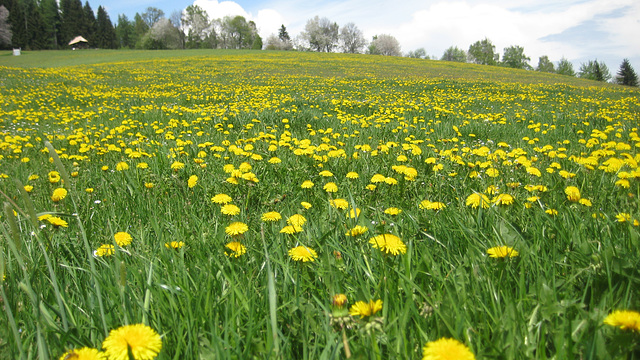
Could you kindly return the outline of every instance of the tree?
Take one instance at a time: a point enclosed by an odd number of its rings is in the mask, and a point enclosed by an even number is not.
[[[425,49],[423,48],[418,48],[420,49],[413,50],[408,52],[406,56],[407,57],[411,58],[424,59],[429,59],[429,57],[427,54]]]
[[[368,53],[373,55],[396,56],[402,56],[401,51],[400,45],[397,39],[391,35],[385,34],[374,36],[369,46]]]
[[[576,74],[573,67],[573,64],[565,58],[563,56],[559,62],[556,71],[557,75],[558,74],[569,76],[575,76]]]
[[[317,16],[309,20],[305,26],[305,30],[301,33],[301,37],[308,43],[311,50],[321,52],[332,52],[339,40],[339,26],[335,22],[333,23],[328,19],[324,17],[322,19]]]
[[[11,45],[12,34],[10,25],[7,21],[9,17],[9,12],[4,6],[0,6],[0,45]]]
[[[80,35],[85,36],[82,33],[84,21],[84,12],[82,4],[80,0],[60,0],[61,17],[60,34],[61,45],[67,46],[68,42],[75,37]]]
[[[143,19],[139,13],[136,13],[134,17],[133,24],[133,38],[131,41],[135,46],[135,48],[143,48],[143,38],[150,28]]]
[[[504,49],[503,59],[502,60],[501,65],[512,68],[521,69],[531,70],[532,68],[529,64],[530,58],[524,54],[524,48],[516,45],[517,46],[510,46]]]
[[[290,50],[292,49],[292,45],[291,41],[286,41],[286,42],[280,39],[280,37],[275,35],[276,34],[272,34],[267,37],[266,42],[265,50]]]
[[[345,25],[341,28],[339,37],[341,42],[342,51],[346,53],[361,53],[366,45],[366,41],[362,32],[355,24],[350,22]]]
[[[186,39],[185,30],[186,26],[183,20],[183,12],[178,10],[174,10],[171,15],[169,19],[173,26],[178,29],[179,41],[180,45],[179,48],[184,49],[186,44]]]
[[[40,5],[42,16],[45,26],[45,36],[47,40],[46,48],[51,49],[58,49],[59,45],[60,22],[61,20],[58,6],[58,2],[55,0],[41,0]]]
[[[80,29],[80,34],[87,40],[89,44],[95,44],[96,40],[97,26],[97,21],[93,11],[88,1],[86,1],[83,10],[83,18],[82,25]]]
[[[593,80],[605,82],[611,80],[611,75],[608,68],[604,62],[598,62],[596,58],[596,60],[590,60],[586,63],[582,63],[578,73],[578,77]]]
[[[165,16],[164,11],[160,9],[153,7],[147,7],[146,11],[141,15],[142,18],[149,28],[152,28],[155,23]]]
[[[116,48],[117,43],[115,30],[109,17],[105,9],[101,6],[99,6],[97,16],[96,26],[95,43],[97,47],[102,48],[111,49]]]
[[[176,49],[180,48],[180,37],[179,32],[181,31],[173,25],[170,20],[163,17],[158,20],[143,38],[143,45],[145,49]]]
[[[206,11],[197,5],[189,5],[184,11],[182,17],[182,25],[187,31],[186,48],[200,48],[204,47],[211,27],[208,15]]]
[[[485,37],[485,39],[476,42],[469,47],[468,53],[468,57],[469,61],[476,64],[487,65],[497,65],[499,58],[499,54],[495,53],[495,47],[489,39]]]
[[[539,61],[537,66],[536,71],[553,73],[555,72],[554,65],[549,59],[547,55],[542,55],[544,56],[539,57]]]
[[[460,49],[456,46],[452,46],[445,50],[441,59],[441,60],[445,61],[466,62],[467,60],[467,56],[466,52],[462,49]]]
[[[247,21],[243,16],[226,17],[222,20],[222,32],[221,36],[223,41],[223,48],[240,49],[246,49],[257,48],[259,44],[262,47],[262,38],[258,40],[259,36],[257,32],[257,27],[253,21]]]
[[[638,77],[634,70],[631,66],[628,59],[624,59],[617,74],[616,79],[617,84],[635,87],[638,87]]]
[[[280,41],[285,42],[290,42],[291,40],[291,39],[284,24],[282,24],[279,30],[278,37]]]
[[[116,33],[117,43],[120,48],[131,48],[135,47],[134,34],[134,27],[132,22],[128,20],[127,16],[124,14],[120,14],[118,17],[118,22],[115,29]]]

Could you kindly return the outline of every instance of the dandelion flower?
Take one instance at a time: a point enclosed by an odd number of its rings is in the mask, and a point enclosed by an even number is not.
[[[196,186],[198,181],[198,177],[195,175],[191,175],[193,176],[190,176],[187,183],[189,188],[192,188]]]
[[[234,222],[225,228],[226,235],[227,234],[231,236],[238,236],[244,234],[247,230],[248,232],[248,225],[242,222]]]
[[[391,185],[396,185],[398,182],[395,178],[391,177],[386,177],[384,181],[386,184]]]
[[[86,192],[89,194],[93,193],[94,191],[94,189],[92,188],[86,188],[85,191]]]
[[[154,187],[155,185],[154,183],[150,182],[145,182],[144,184],[145,188],[150,189]]]
[[[129,169],[129,165],[125,162],[120,162],[116,164],[116,169],[117,171],[121,171],[128,170]]]
[[[346,178],[351,179],[357,179],[359,178],[359,174],[355,172],[351,171],[353,172],[349,172],[346,174]]]
[[[290,235],[298,233],[303,231],[303,229],[301,226],[295,225],[288,225],[286,226],[280,230],[280,233],[288,234]]]
[[[342,307],[347,302],[347,298],[345,294],[337,294],[333,296],[332,300],[332,304],[337,307]]]
[[[344,199],[336,199],[334,200],[330,200],[330,205],[335,208],[342,210],[347,209],[349,205],[348,201]]]
[[[271,211],[271,212],[264,213],[261,218],[262,221],[269,222],[273,222],[281,220],[281,214],[275,211]]]
[[[298,246],[293,248],[288,251],[289,256],[295,261],[308,262],[313,262],[318,256],[316,252],[312,249],[304,246]]]
[[[360,318],[364,318],[366,316],[371,316],[382,310],[383,304],[383,300],[377,299],[379,300],[370,300],[369,302],[359,301],[352,305],[348,313],[352,316],[360,316]]]
[[[494,168],[490,168],[485,171],[486,175],[493,178],[499,176],[500,173],[499,170],[498,170]]]
[[[374,175],[373,175],[370,181],[370,182],[374,184],[379,183],[385,182],[386,177],[380,174],[376,174]]]
[[[32,192],[32,191],[34,187],[30,185],[25,185],[24,188],[25,191],[29,193]]]
[[[498,247],[494,247],[487,249],[487,253],[490,257],[494,258],[515,257],[519,255],[519,253],[511,247],[504,246],[500,246]]]
[[[356,218],[360,215],[361,211],[359,208],[355,208],[354,210],[353,208],[346,214],[347,218],[355,219]]]
[[[367,190],[374,191],[377,187],[377,186],[373,184],[369,184],[365,187]]]
[[[296,226],[300,227],[304,225],[306,222],[307,221],[305,217],[299,214],[294,214],[287,219],[287,223],[290,225]]]
[[[544,211],[548,214],[554,216],[558,214],[558,211],[554,209],[548,209]]]
[[[401,213],[403,211],[400,209],[395,207],[391,207],[384,210],[384,213],[390,215],[397,215]]]
[[[186,244],[182,241],[170,241],[172,242],[167,242],[164,244],[166,248],[171,249],[179,249],[181,248]]]
[[[226,204],[222,206],[221,209],[222,214],[233,216],[237,215],[240,213],[240,209],[238,206],[231,204]]]
[[[615,185],[620,187],[623,188],[627,189],[630,187],[630,183],[629,180],[625,179],[620,179],[615,182]]]
[[[334,182],[330,182],[326,184],[325,184],[323,188],[326,192],[333,193],[337,192],[338,191],[338,187]]]
[[[95,255],[102,257],[105,256],[110,256],[114,254],[115,250],[113,245],[111,244],[103,244],[96,250]]]
[[[122,247],[128,245],[132,242],[132,236],[126,232],[119,232],[114,235],[114,238],[118,246]]]
[[[61,178],[60,174],[56,171],[52,171],[48,173],[48,179],[50,183],[56,183],[60,182]],[[30,178],[31,180],[31,177]]]
[[[323,177],[329,177],[333,176],[333,173],[332,172],[327,170],[324,170],[320,172],[319,175]]]
[[[229,195],[220,193],[222,194],[218,194],[211,198],[211,201],[214,203],[218,204],[222,204],[222,205],[230,203],[232,200],[232,199]]]
[[[62,188],[58,188],[54,190],[52,195],[51,197],[52,201],[57,202],[61,201],[62,200],[66,197],[68,193],[66,189]]]
[[[177,161],[176,161],[172,163],[170,167],[172,170],[177,171],[183,169],[185,166],[185,164],[181,162]]]
[[[605,318],[603,322],[608,325],[612,326],[617,327],[623,330],[629,330],[640,331],[640,313],[635,311],[629,310],[615,310]]]
[[[401,253],[405,254],[407,249],[405,245],[400,238],[392,234],[383,234],[374,237],[369,240],[369,243],[372,244],[372,247],[377,248],[381,251],[387,254],[397,255]]]
[[[300,203],[303,208],[308,209],[312,207],[312,204],[308,202],[303,201],[303,202]]]
[[[578,188],[574,186],[567,186],[564,191],[567,196],[567,199],[572,202],[577,202],[579,201],[581,197],[580,192]]]
[[[307,180],[301,184],[301,188],[305,189],[309,189],[313,187],[314,185],[313,181]]]
[[[271,164],[278,164],[282,162],[280,158],[276,157],[273,157],[268,160],[268,162]]]
[[[48,216],[45,220],[55,227],[68,227],[68,223],[64,220],[59,217],[52,216]]]
[[[148,169],[149,165],[147,164],[149,163],[143,162],[136,164],[136,168],[143,169]]]
[[[615,217],[617,221],[621,223],[630,221],[631,219],[631,215],[627,213],[618,213]]]
[[[246,253],[246,247],[242,244],[239,242],[237,242],[233,241],[235,242],[230,242],[224,246],[230,251],[228,252],[226,251],[224,252],[226,256],[234,258],[237,258]]]
[[[473,193],[466,198],[466,204],[467,206],[471,206],[473,208],[477,208],[480,206],[483,208],[487,208],[490,206],[490,202],[488,197],[486,195],[478,193]]]
[[[358,225],[348,231],[345,235],[355,237],[363,234],[368,231],[368,228],[364,226]]]
[[[422,360],[475,360],[475,356],[469,349],[469,348],[457,340],[448,338],[441,338],[441,339],[427,343],[423,348],[423,355]]]
[[[127,325],[111,331],[109,335],[104,341],[102,345],[106,354],[110,360],[129,360],[129,350],[135,360],[150,360],[156,358],[162,347],[162,341],[160,335],[153,329],[143,324],[135,324],[133,325]]]
[[[511,195],[507,194],[499,194],[493,199],[492,200],[493,203],[497,205],[509,205],[513,204],[514,200],[514,199]]]
[[[59,359],[60,360],[107,360],[106,354],[96,349],[87,347],[82,347],[84,348],[70,350],[64,353]]]

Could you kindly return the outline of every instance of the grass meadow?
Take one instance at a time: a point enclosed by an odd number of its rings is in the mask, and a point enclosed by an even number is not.
[[[19,58],[0,53],[0,188],[3,206],[0,222],[0,324],[0,357],[20,359],[72,359],[72,349],[91,348],[109,351],[109,332],[127,325],[145,324],[162,337],[158,359],[421,359],[425,345],[441,338],[454,338],[479,359],[640,359],[640,320],[624,329],[603,322],[616,310],[640,311],[640,168],[640,90],[548,74],[458,63],[359,55],[234,51],[91,51],[24,52]]]

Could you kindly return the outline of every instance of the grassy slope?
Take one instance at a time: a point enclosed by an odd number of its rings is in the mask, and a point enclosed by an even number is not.
[[[394,63],[394,70],[389,75],[404,76],[408,75],[432,77],[478,79],[530,83],[545,83],[549,84],[564,83],[576,86],[605,86],[610,85],[593,81],[560,75],[498,67],[469,64],[464,64],[442,61],[428,61],[416,59],[405,59],[399,66],[396,58],[385,58],[381,56],[332,54],[303,53],[304,60],[316,62],[329,62],[333,59],[346,56],[369,57],[371,62],[382,63]],[[169,50],[150,51],[146,50],[109,50],[45,51],[23,52],[21,56],[13,56],[11,51],[0,52],[0,66],[20,68],[50,68],[68,66],[90,65],[128,61],[139,61],[169,59],[178,59],[188,57],[212,57],[246,55],[259,58],[277,55],[286,57],[295,53],[268,52],[228,50],[185,50],[181,51]]]

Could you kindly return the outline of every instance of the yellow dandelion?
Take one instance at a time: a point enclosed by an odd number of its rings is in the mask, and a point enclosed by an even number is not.
[[[338,191],[338,187],[334,182],[330,182],[326,184],[325,184],[323,188],[326,192],[333,193],[337,192]]]
[[[92,188],[86,188],[85,191],[86,193],[90,194],[94,192],[94,189]]]
[[[280,158],[276,157],[273,157],[268,160],[268,162],[271,164],[278,164],[282,162]]]
[[[475,360],[475,356],[469,349],[469,348],[457,340],[448,338],[441,338],[441,339],[427,343],[423,348],[423,355],[422,360]]]
[[[68,223],[64,220],[59,217],[52,216],[48,216],[45,220],[49,222],[52,225],[57,228],[58,227],[68,227]]]
[[[401,213],[403,211],[400,209],[395,207],[391,207],[384,210],[384,213],[390,215],[397,215]]]
[[[95,251],[95,255],[102,257],[106,256],[110,256],[114,254],[115,250],[114,245],[110,244],[103,244]]]
[[[558,211],[554,209],[549,209],[545,210],[545,212],[546,213],[553,216],[558,215]]]
[[[242,222],[234,222],[225,228],[226,235],[227,234],[232,237],[241,235],[248,231],[248,225]]]
[[[149,167],[148,163],[144,162],[141,162],[136,165],[136,168],[143,169],[148,169]]]
[[[56,183],[60,182],[61,178],[60,174],[56,171],[52,171],[48,173],[48,179],[50,183]],[[32,175],[31,177],[30,175],[30,180],[33,179],[38,179],[33,177],[38,175]]]
[[[627,330],[640,331],[640,313],[635,311],[629,310],[615,310],[605,318],[603,322],[608,325],[612,326],[617,327],[623,330]]]
[[[170,241],[172,242],[167,242],[164,244],[166,248],[171,249],[179,249],[181,248],[186,244],[182,241]]]
[[[349,172],[346,174],[346,178],[351,179],[357,179],[359,178],[359,174],[356,172],[355,172],[351,171],[353,172]]]
[[[569,186],[564,189],[565,194],[567,195],[567,199],[572,202],[577,202],[579,201],[581,197],[580,192],[578,188],[574,186]]]
[[[54,190],[52,195],[51,197],[52,201],[57,202],[61,201],[62,200],[66,197],[68,193],[66,189],[64,188],[58,188]]]
[[[374,175],[373,175],[370,181],[370,182],[374,184],[379,183],[385,182],[386,177],[380,174],[376,174]]]
[[[353,209],[353,208],[346,214],[347,218],[355,219],[356,218],[360,216],[361,210],[358,208]]]
[[[332,300],[332,304],[337,307],[342,307],[347,302],[347,298],[345,294],[337,294],[333,296]]]
[[[313,181],[307,180],[301,184],[301,188],[305,189],[309,189],[313,187],[314,185]]]
[[[347,209],[349,205],[348,201],[344,199],[336,199],[334,200],[330,200],[330,205],[335,208],[342,210]]]
[[[350,307],[349,314],[352,316],[360,316],[360,318],[368,317],[373,315],[380,311],[383,307],[383,301],[379,299],[377,300],[371,300],[368,302],[362,301],[358,301]]]
[[[345,235],[354,237],[359,236],[363,234],[368,231],[368,228],[364,226],[358,225],[349,230]]]
[[[187,183],[189,188],[193,188],[197,185],[198,179],[199,178],[195,175],[191,175],[189,178]]]
[[[301,226],[295,225],[287,225],[280,230],[280,234],[281,233],[292,235],[303,231],[303,229]]]
[[[235,242],[230,242],[225,245],[225,248],[229,250],[229,252],[225,251],[225,255],[231,258],[237,258],[241,256],[246,253],[246,247],[242,244],[239,242],[237,242],[233,241]]]
[[[269,222],[273,222],[281,220],[281,214],[275,211],[271,211],[271,212],[264,213],[261,218],[262,221]]]
[[[376,185],[372,184],[367,184],[369,185],[365,186],[366,189],[372,191],[374,191],[377,187]]]
[[[627,189],[630,187],[630,183],[629,180],[625,179],[620,179],[615,182],[615,185],[622,188]]]
[[[592,202],[588,199],[582,198],[579,201],[579,203],[585,206],[590,207],[592,206]]]
[[[232,199],[229,195],[225,194],[218,194],[211,198],[211,200],[212,202],[218,204],[222,204],[222,205],[230,203],[232,200]]]
[[[128,245],[132,242],[132,236],[126,232],[116,232],[118,233],[114,234],[114,238],[116,242],[117,245],[121,247]]]
[[[60,360],[107,360],[106,354],[96,349],[87,347],[82,347],[84,348],[70,350],[64,353],[59,359]]]
[[[490,204],[489,198],[486,195],[478,193],[473,193],[466,198],[466,204],[467,206],[471,206],[473,208],[477,208],[480,206],[483,208],[489,208]]]
[[[500,175],[500,171],[494,168],[490,168],[485,171],[485,172],[487,176],[492,177],[496,177]]]
[[[392,234],[384,234],[373,237],[369,241],[373,248],[377,248],[384,253],[388,254],[397,255],[401,253],[405,254],[407,249],[405,245],[400,238]]]
[[[177,161],[176,161],[172,163],[170,167],[172,170],[177,171],[183,169],[185,166],[185,164],[181,162]]]
[[[32,191],[34,187],[30,185],[25,185],[24,188],[25,191],[29,193],[32,192]]]
[[[631,219],[631,215],[628,213],[618,213],[615,217],[617,221],[621,223],[630,221]]]
[[[500,246],[498,247],[494,247],[487,249],[487,253],[490,257],[494,258],[515,257],[519,255],[517,251],[510,247],[506,246]]]
[[[509,205],[513,204],[514,200],[514,198],[509,194],[500,194],[498,195],[492,199],[492,202],[497,205]]]
[[[391,185],[395,185],[399,182],[394,178],[390,177],[386,177],[384,181],[386,184]]]
[[[301,227],[305,224],[307,220],[306,219],[303,215],[298,214],[294,214],[287,219],[287,223],[290,225]]]
[[[221,207],[221,213],[226,215],[233,216],[237,215],[240,213],[240,209],[238,206],[231,204],[226,204]]]
[[[160,335],[154,330],[148,326],[143,324],[135,324],[133,325],[128,325],[112,330],[102,344],[106,354],[110,360],[128,360],[130,351],[135,360],[150,360],[156,358],[162,347],[162,341]]]
[[[320,172],[319,175],[323,177],[329,177],[333,176],[333,173],[332,172],[327,170],[324,170]]]
[[[312,204],[308,202],[307,202],[304,201],[300,203],[301,205],[305,210],[311,208],[312,206]]]
[[[313,262],[318,256],[316,252],[312,249],[308,247],[302,246],[298,246],[293,248],[288,251],[288,255],[295,261],[308,262]]]
[[[154,183],[150,182],[145,182],[144,184],[145,188],[150,189],[154,187],[155,185]]]
[[[128,170],[129,169],[129,165],[125,162],[120,162],[116,164],[116,169],[117,171],[121,171]]]

